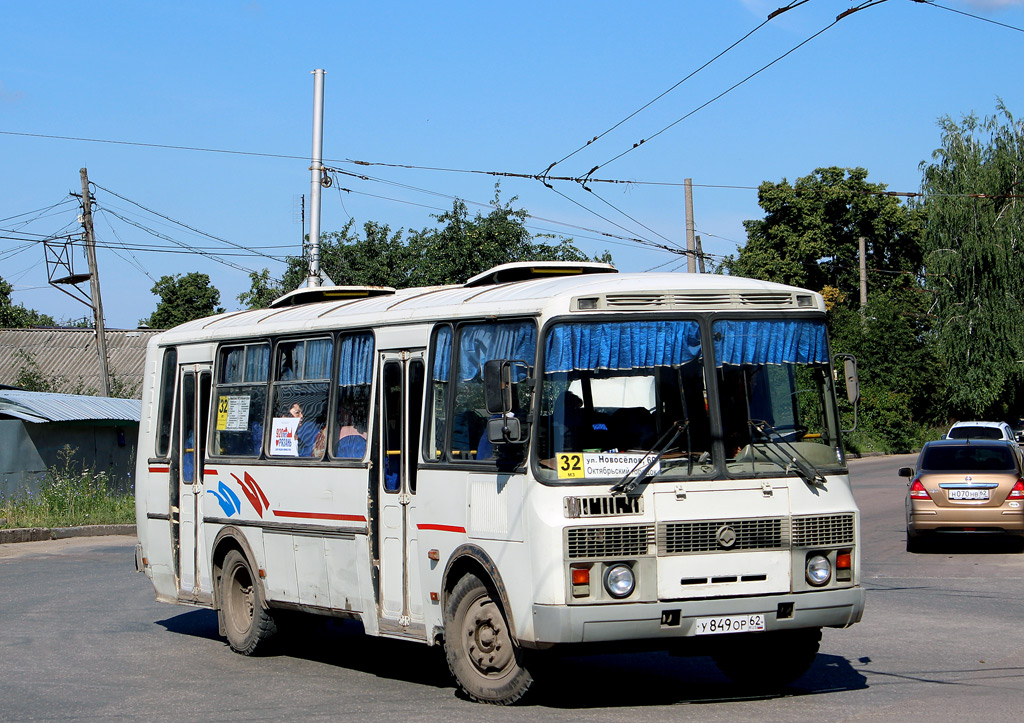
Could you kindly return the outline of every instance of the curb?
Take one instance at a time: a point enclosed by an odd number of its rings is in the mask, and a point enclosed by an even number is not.
[[[113,535],[137,535],[136,525],[91,525],[84,526],[61,528],[26,528],[0,529],[0,544],[54,540],[78,537]]]

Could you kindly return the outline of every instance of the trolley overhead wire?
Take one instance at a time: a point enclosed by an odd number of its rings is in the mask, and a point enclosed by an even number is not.
[[[810,0],[795,0],[784,7],[778,9],[768,15],[766,19],[739,39],[697,68],[666,90],[604,131],[595,136],[568,154],[552,163],[538,175],[546,175],[556,166],[567,160],[625,123],[673,91],[742,43],[780,14],[808,2]]]

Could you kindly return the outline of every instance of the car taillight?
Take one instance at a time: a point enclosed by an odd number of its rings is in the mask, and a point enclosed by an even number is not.
[[[1017,481],[1011,490],[1007,498],[1012,500],[1017,499],[1017,500],[1024,499],[1024,479],[1018,479]]]
[[[909,495],[911,499],[921,499],[926,500],[930,498],[924,486],[919,479],[914,479],[912,483],[911,483]],[[1023,487],[1021,491],[1024,491]]]

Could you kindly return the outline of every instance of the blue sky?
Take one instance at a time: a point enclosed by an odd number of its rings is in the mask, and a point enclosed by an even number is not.
[[[372,178],[343,177],[323,193],[322,231],[338,230],[349,218],[423,229],[458,196],[475,212],[492,198],[495,176],[429,169],[537,174],[624,119],[761,24],[784,0],[701,0],[640,2],[390,2],[134,2],[5,3],[0,81],[0,276],[15,286],[14,301],[63,319],[86,316],[90,309],[47,285],[41,237],[80,232],[73,192],[80,192],[79,169],[86,166],[96,189],[100,277],[107,326],[130,329],[156,308],[153,282],[167,273],[207,272],[229,311],[249,285],[247,270],[284,271],[277,258],[300,252],[299,196],[309,197],[314,68],[326,69],[324,163]],[[708,106],[693,111],[823,29],[861,0],[810,0],[774,18],[736,47],[643,111],[554,168],[551,175],[580,176],[599,165],[594,177],[632,183],[591,185],[597,196],[572,183],[503,178],[502,197],[531,212],[530,230],[569,236],[590,255],[610,251],[621,270],[674,269],[684,258],[628,239],[685,246],[682,179],[693,178],[695,224],[706,252],[726,256],[744,242],[743,220],[762,217],[755,190],[760,181],[794,180],[824,166],[865,167],[871,180],[897,191],[918,191],[921,165],[939,145],[939,116],[991,115],[1000,97],[1016,116],[1024,116],[1024,91],[1019,76],[1024,0],[937,0],[938,7],[905,0],[891,0],[854,12]],[[167,253],[186,245],[218,255],[227,265],[195,253]],[[86,269],[81,250],[75,253],[76,271]],[[217,149],[224,153],[153,146]],[[352,160],[394,165],[365,167]]]

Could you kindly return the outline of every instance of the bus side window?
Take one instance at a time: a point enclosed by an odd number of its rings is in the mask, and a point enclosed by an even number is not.
[[[260,455],[264,434],[264,419],[266,407],[270,352],[268,343],[259,343],[224,347],[219,352],[213,410],[213,430],[212,445],[209,451],[210,455],[256,457]]]
[[[274,434],[281,428],[294,429],[294,445],[283,448],[271,447],[269,454],[322,459],[327,445],[327,420],[333,345],[332,338],[316,338],[278,343],[276,357],[278,361],[272,396]]]
[[[458,330],[457,350],[455,356],[455,399],[452,422],[450,454],[452,461],[469,462],[493,462],[493,453],[486,439],[486,426],[489,415],[485,408],[483,368],[486,362],[495,359],[521,360],[531,365],[536,357],[536,325],[531,321],[520,320],[500,323],[474,323],[461,325]]]
[[[429,461],[445,460],[446,437],[448,430],[448,393],[451,367],[452,337],[452,328],[448,325],[441,325],[434,331],[432,344],[430,382],[427,417],[423,447],[423,457]]]

